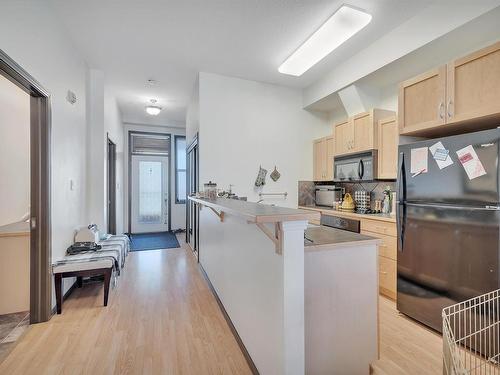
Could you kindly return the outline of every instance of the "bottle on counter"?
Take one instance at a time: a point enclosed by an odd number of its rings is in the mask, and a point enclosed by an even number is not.
[[[204,198],[209,199],[213,199],[214,201],[217,197],[217,184],[210,181],[209,182],[204,184]]]

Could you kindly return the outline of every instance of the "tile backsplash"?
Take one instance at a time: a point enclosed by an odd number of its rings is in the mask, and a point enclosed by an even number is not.
[[[389,186],[392,192],[396,190],[396,181],[374,181],[376,182],[348,183],[317,183],[318,185],[321,184],[333,185],[344,188],[346,193],[350,193],[353,197],[356,190],[365,190],[371,193],[371,198],[372,208],[373,208],[375,200],[383,200],[383,191]],[[312,181],[299,181],[298,188],[299,195],[298,200],[300,206],[315,205],[315,189],[316,183]]]
[[[311,181],[299,181],[298,184],[298,202],[299,206],[307,206],[314,205],[315,203],[315,183]]]

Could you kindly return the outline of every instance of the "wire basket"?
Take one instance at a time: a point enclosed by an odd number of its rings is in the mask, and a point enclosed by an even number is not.
[[[497,290],[445,308],[442,313],[443,321],[443,373],[448,375],[483,374],[489,375],[491,374],[500,375],[500,290]]]

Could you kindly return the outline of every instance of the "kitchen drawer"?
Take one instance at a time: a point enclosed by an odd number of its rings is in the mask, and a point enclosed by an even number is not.
[[[395,260],[387,258],[383,256],[379,256],[379,289],[380,293],[393,299],[396,299],[396,284],[397,264]]]
[[[378,220],[362,219],[361,222],[361,231],[367,231],[396,237],[397,233],[396,224],[391,222],[386,222]]]
[[[309,220],[309,224],[315,225],[319,225],[317,226],[321,225],[320,220],[316,220],[312,219],[314,220]]]
[[[371,232],[369,232],[364,230],[360,232],[363,233],[362,234],[378,238],[383,241],[379,244],[379,255],[393,260],[397,260],[397,237]]]

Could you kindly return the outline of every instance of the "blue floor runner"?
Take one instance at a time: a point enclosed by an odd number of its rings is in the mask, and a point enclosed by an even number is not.
[[[180,246],[178,241],[175,235],[171,232],[161,232],[157,233],[150,233],[134,234],[130,235],[131,243],[131,250],[134,251],[153,250],[158,249],[179,248]]]

